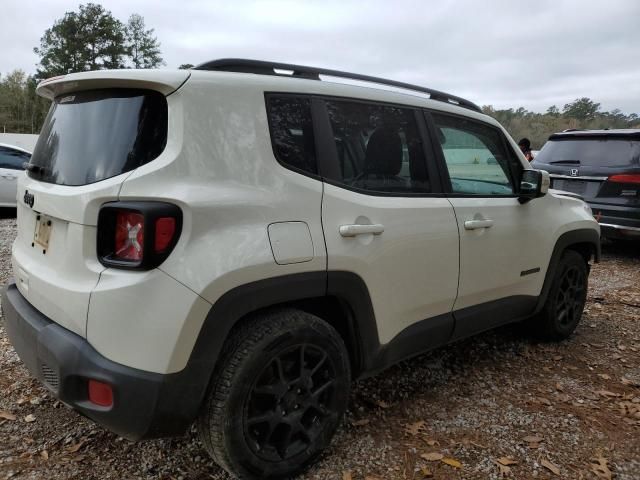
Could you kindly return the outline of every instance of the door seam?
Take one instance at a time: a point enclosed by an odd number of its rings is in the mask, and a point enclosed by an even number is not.
[[[460,285],[462,260],[461,257],[461,237],[460,226],[458,220],[456,211],[454,206],[451,202],[449,198],[447,198],[447,201],[451,206],[454,216],[456,227],[457,236],[458,242],[458,274],[456,294],[454,301],[452,305],[452,313],[453,311],[459,296]]]

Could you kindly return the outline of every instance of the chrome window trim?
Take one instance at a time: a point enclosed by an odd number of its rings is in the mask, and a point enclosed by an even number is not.
[[[555,179],[562,179],[579,180],[602,181],[604,181],[608,179],[608,177],[592,176],[573,176],[557,174],[550,174],[550,178]]]

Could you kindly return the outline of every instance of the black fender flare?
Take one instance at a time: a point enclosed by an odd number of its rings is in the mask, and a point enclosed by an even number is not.
[[[601,249],[600,236],[597,230],[593,229],[576,229],[564,233],[559,236],[556,242],[551,256],[543,285],[534,313],[539,313],[545,304],[561,257],[564,251],[573,246],[584,245],[589,245],[591,249],[591,254],[595,262],[598,263],[601,257]]]
[[[203,323],[185,368],[178,372],[166,375],[163,381],[162,389],[156,409],[156,414],[150,429],[145,437],[150,438],[179,435],[185,432],[196,418],[206,396],[210,381],[218,363],[222,356],[224,346],[234,326],[247,314],[270,306],[302,299],[321,297],[326,295],[327,271],[294,274],[265,279],[236,287],[223,294],[212,306]]]

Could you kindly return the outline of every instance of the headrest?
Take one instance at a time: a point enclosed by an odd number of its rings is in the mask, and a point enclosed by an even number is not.
[[[370,174],[397,175],[400,171],[402,167],[402,159],[403,155],[402,148],[402,141],[397,129],[389,127],[378,127],[372,134],[367,144],[365,158],[366,172]]]

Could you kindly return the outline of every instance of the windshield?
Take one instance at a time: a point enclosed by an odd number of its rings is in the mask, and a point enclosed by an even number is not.
[[[583,137],[578,139],[556,140],[548,141],[536,157],[534,163],[575,165],[613,168],[618,167],[640,166],[640,141],[616,138],[589,138]]]
[[[30,162],[29,176],[45,182],[67,185],[84,185],[106,179],[134,169],[158,157],[166,145],[167,131],[167,104],[164,96],[158,92],[128,89],[110,89],[79,92],[60,96],[55,99],[44,124]]]

